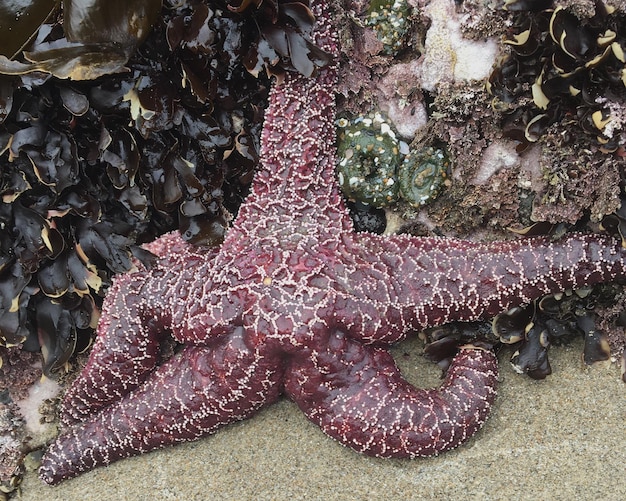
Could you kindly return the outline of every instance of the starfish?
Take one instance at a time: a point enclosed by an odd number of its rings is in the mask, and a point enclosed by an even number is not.
[[[43,456],[40,477],[52,485],[103,464],[179,442],[193,440],[250,416],[285,393],[328,435],[358,452],[381,457],[413,457],[434,455],[462,444],[483,425],[496,394],[497,362],[494,352],[474,346],[460,347],[439,389],[418,390],[403,379],[387,347],[424,327],[450,322],[482,319],[555,291],[626,277],[626,252],[610,237],[574,234],[558,242],[539,237],[486,244],[452,239],[355,234],[334,177],[336,64],[320,69],[314,79],[291,73],[272,89],[262,136],[262,167],[255,177],[251,192],[219,249],[200,249],[187,244],[175,234],[166,235],[147,247],[161,258],[155,266],[117,277],[105,300],[95,343],[86,366],[68,390],[60,409],[64,430]],[[313,1],[317,22],[314,37],[317,44],[337,58],[339,51],[329,1]],[[160,344],[168,333],[182,346],[171,358],[160,362]]]

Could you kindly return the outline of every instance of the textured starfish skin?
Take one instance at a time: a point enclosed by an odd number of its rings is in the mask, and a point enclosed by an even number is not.
[[[212,433],[224,425],[248,417],[286,393],[327,434],[359,452],[382,457],[412,457],[432,455],[461,445],[483,425],[496,394],[497,360],[491,351],[466,346],[456,355],[440,389],[419,391],[403,379],[386,348],[415,330],[456,320],[469,321],[488,317],[551,292],[626,277],[626,254],[615,241],[605,237],[574,235],[555,243],[542,238],[484,244],[448,239],[354,234],[334,178],[334,95],[336,67],[323,68],[313,80],[289,74],[284,83],[273,88],[262,139],[263,165],[232,229],[219,250],[194,249],[175,235],[166,235],[149,246],[161,259],[153,268],[118,277],[106,298],[96,341],[86,367],[69,389],[61,406],[62,421],[66,429],[44,454],[40,477],[50,485],[115,460]],[[312,2],[318,19],[317,43],[337,56],[338,50],[325,1]],[[172,357],[159,365],[159,344],[167,333],[184,346]]]

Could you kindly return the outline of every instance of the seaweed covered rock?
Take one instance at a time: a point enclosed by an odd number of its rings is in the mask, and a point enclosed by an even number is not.
[[[21,344],[28,350],[43,350],[45,374],[50,375],[63,366],[74,352],[88,346],[99,315],[99,306],[113,274],[131,269],[135,258],[148,263],[151,257],[137,245],[178,227],[185,239],[208,246],[221,242],[229,222],[246,193],[258,160],[260,131],[269,83],[267,74],[279,75],[289,67],[309,74],[329,58],[307,39],[315,20],[306,2],[166,2],[154,12],[154,2],[89,2],[65,0],[41,26],[24,25],[24,39],[0,60],[0,344],[10,346]],[[98,53],[98,74],[85,72],[85,66],[94,67],[93,53]],[[99,28],[115,34],[113,38],[96,39]]]
[[[554,8],[552,0],[532,2],[516,0],[507,3],[507,8],[514,12],[510,32],[504,42],[509,48],[509,52],[503,56],[489,78],[488,89],[494,97],[494,106],[501,110],[507,110],[505,124],[508,136],[519,141],[521,150],[536,141],[554,124],[561,124],[565,142],[586,142],[598,145],[603,152],[614,152],[626,143],[625,119],[622,108],[626,93],[626,26],[624,13],[601,1],[595,2],[595,11],[591,14],[559,5]]]

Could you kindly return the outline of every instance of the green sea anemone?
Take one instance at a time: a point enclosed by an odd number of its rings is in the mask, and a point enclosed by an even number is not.
[[[409,20],[410,8],[406,0],[372,0],[366,12],[365,25],[374,29],[379,39],[383,45],[383,53],[394,56],[401,50],[405,43],[409,30],[410,24]]]
[[[418,150],[408,151],[409,147],[398,138],[390,123],[379,112],[350,120],[342,118],[337,121],[338,131],[338,157],[337,174],[338,182],[344,194],[351,200],[380,208],[392,205],[401,198],[414,207],[422,206],[438,196],[445,184],[450,167],[450,162],[447,152],[441,147],[428,146]]]
[[[345,119],[338,119],[338,156],[337,177],[340,186],[347,198],[378,207],[388,206],[397,200],[399,188],[396,178],[396,173],[401,161],[398,138],[389,123],[379,114],[366,117],[360,117],[352,121]]]
[[[409,152],[404,159],[398,171],[398,179],[402,198],[415,207],[422,206],[438,196],[445,184],[450,166],[450,161],[445,149],[430,146],[423,149]]]

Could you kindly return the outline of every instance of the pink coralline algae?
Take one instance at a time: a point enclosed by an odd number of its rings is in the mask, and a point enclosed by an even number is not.
[[[154,267],[119,277],[105,300],[96,342],[87,365],[66,394],[61,411],[65,429],[44,455],[39,476],[51,485],[113,461],[215,432],[219,427],[248,417],[286,393],[325,433],[357,451],[374,456],[408,458],[433,455],[460,445],[483,425],[496,394],[497,361],[492,351],[471,346],[462,346],[439,390],[418,390],[404,380],[386,347],[419,329],[456,320],[467,321],[488,317],[551,292],[626,277],[626,251],[608,237],[575,235],[554,243],[543,237],[483,244],[458,240],[355,233],[333,177],[335,162],[335,108],[336,66],[330,65],[311,78],[290,74],[272,90],[262,138],[262,169],[257,173],[251,192],[220,249],[196,249],[170,233],[149,247],[162,258]],[[339,55],[328,2],[316,1],[313,6],[318,19],[314,42],[335,56]],[[183,346],[172,357],[160,364],[160,342],[168,332]]]

